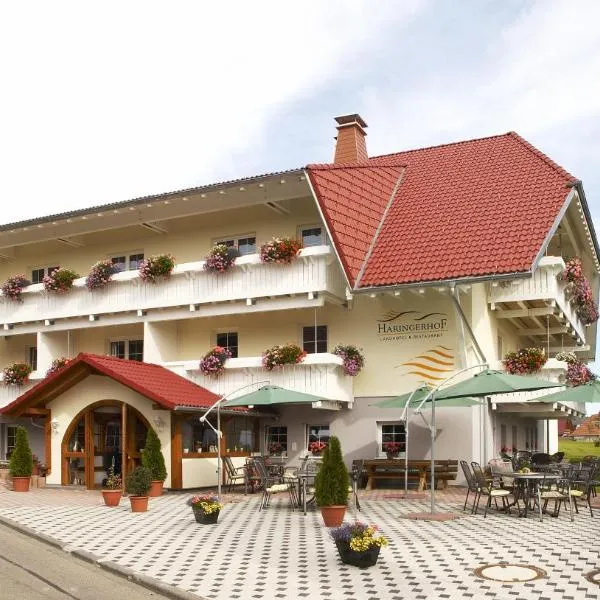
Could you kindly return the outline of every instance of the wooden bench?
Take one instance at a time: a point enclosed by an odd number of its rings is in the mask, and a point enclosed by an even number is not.
[[[366,490],[372,490],[377,480],[405,480],[405,461],[401,459],[373,459],[364,461],[363,465],[367,476]],[[423,491],[431,481],[430,470],[431,462],[427,460],[408,460],[408,473],[407,480],[412,481],[417,481],[417,491]],[[435,471],[436,487],[440,486],[443,489],[447,487],[447,481],[456,479],[458,472],[458,460],[435,460]]]

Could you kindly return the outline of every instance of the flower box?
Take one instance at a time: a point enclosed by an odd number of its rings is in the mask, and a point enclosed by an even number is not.
[[[341,541],[335,541],[340,558],[344,564],[347,564],[361,568],[366,568],[376,565],[380,552],[380,546],[374,546],[365,551],[357,552],[351,549],[349,542]]]

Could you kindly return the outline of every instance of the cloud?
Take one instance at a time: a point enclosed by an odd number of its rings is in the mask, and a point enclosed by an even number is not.
[[[245,176],[236,170],[235,157],[264,150],[266,123],[288,102],[310,96],[328,82],[356,71],[363,52],[382,29],[403,28],[419,10],[423,2],[410,0],[398,7],[385,3],[373,11],[371,3],[356,0],[295,3],[271,1],[258,2],[105,2],[100,5],[80,2],[7,3],[0,10],[0,51],[6,59],[2,65],[3,93],[0,97],[0,158],[3,174],[0,184],[3,222],[207,182],[224,175]]]

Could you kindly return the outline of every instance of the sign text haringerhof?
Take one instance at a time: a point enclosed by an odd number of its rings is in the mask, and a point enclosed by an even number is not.
[[[377,333],[379,341],[410,340],[417,340],[442,338],[448,331],[448,319],[446,314],[438,312],[424,313],[421,311],[404,311],[402,312],[389,312],[382,316],[377,322]]]

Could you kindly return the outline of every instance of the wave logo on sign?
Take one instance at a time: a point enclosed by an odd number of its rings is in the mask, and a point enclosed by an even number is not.
[[[446,379],[455,369],[455,358],[452,349],[439,345],[424,352],[404,363],[399,366],[409,367],[410,369],[407,374],[412,374],[418,376],[428,383],[438,383]]]

